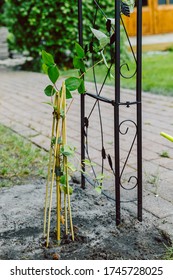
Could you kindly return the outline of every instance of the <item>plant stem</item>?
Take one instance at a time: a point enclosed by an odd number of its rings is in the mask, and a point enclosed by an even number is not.
[[[83,73],[78,77],[81,78],[85,75],[85,74],[96,66],[100,63],[104,61],[102,58],[101,60],[96,63],[91,67],[86,70],[87,71]]]
[[[67,114],[74,100],[74,99],[73,97],[69,105],[67,111],[66,109],[66,114]]]

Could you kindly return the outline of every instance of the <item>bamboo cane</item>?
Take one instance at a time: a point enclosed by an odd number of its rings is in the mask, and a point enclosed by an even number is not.
[[[66,127],[66,90],[65,83],[63,83],[61,96],[57,93],[55,96],[54,106],[55,104],[57,109],[56,109],[54,114],[52,126],[52,138],[55,130],[56,139],[54,147],[54,154],[53,149],[51,144],[49,158],[48,174],[48,178],[46,188],[45,210],[44,221],[44,234],[47,234],[46,246],[48,247],[49,243],[50,229],[50,222],[51,216],[52,200],[53,188],[55,177],[56,172],[55,167],[60,173],[61,169],[60,148],[60,143],[57,141],[62,133],[62,144],[63,146],[67,144]],[[67,156],[63,155],[63,170],[65,174],[66,180],[66,188],[67,192],[64,195],[64,204],[65,226],[65,230],[68,235],[68,213],[69,213],[70,226],[72,238],[74,241],[74,235],[72,217],[70,199],[70,195],[68,179],[68,167]],[[61,199],[60,178],[61,174],[56,174],[56,194],[57,200],[56,204],[57,212],[57,240],[60,241],[61,235]],[[64,112],[64,116],[61,121],[60,113],[62,108]],[[52,165],[52,177],[50,182],[51,167]],[[62,126],[62,131],[60,134],[60,121]],[[53,155],[53,163],[52,160],[52,153]],[[67,210],[67,203],[68,205],[68,212]],[[49,207],[47,206],[49,201]],[[47,225],[47,231],[45,230]],[[47,219],[47,214],[48,216],[48,222]],[[49,188],[49,183],[51,184]]]
[[[52,206],[52,199],[53,187],[55,176],[55,170],[57,155],[57,146],[59,134],[60,124],[59,119],[58,108],[60,108],[60,96],[58,96],[57,101],[57,109],[56,114],[57,112],[56,121],[56,138],[54,152],[53,166],[52,171],[52,177],[50,189],[50,193],[49,210],[48,216],[47,233],[47,238],[46,245],[48,248],[49,243],[50,227],[51,210]]]
[[[65,192],[64,195],[64,208],[65,222],[65,234],[68,235],[68,222],[67,207],[67,196]]]
[[[47,219],[48,203],[48,199],[49,187],[51,171],[52,157],[53,150],[52,145],[52,141],[50,144],[49,156],[48,171],[48,175],[46,185],[46,192],[45,199],[44,216],[44,226],[43,230],[44,234],[44,238],[46,235],[46,229]],[[55,125],[55,114],[54,112],[53,117],[52,126],[51,139],[51,141],[54,135]]]
[[[69,216],[71,232],[72,236],[72,240],[74,240],[74,234],[72,218],[71,210],[70,197],[69,189],[68,176],[68,171],[67,156],[63,155],[64,166],[65,170],[66,178],[66,185],[68,201],[68,206]],[[67,143],[66,126],[66,88],[64,83],[63,82],[62,91],[62,95],[63,99],[62,108],[64,110],[63,127],[63,145],[66,145]],[[66,231],[68,234],[68,230],[66,227]],[[67,224],[67,219],[66,222]],[[65,206],[66,208],[66,205]]]
[[[65,233],[67,236],[68,232],[68,223],[67,206],[67,195],[64,191],[64,207],[65,223]],[[64,110],[64,117],[62,119],[62,141],[63,147],[66,143],[66,135],[65,118],[66,113]],[[63,99],[62,106],[63,111],[64,109],[64,97],[66,93],[65,91],[65,87],[63,83],[62,92],[62,101]],[[66,180],[67,182],[68,178],[67,175],[65,171],[65,158],[63,154],[63,170],[65,174]]]
[[[61,237],[60,223],[61,215],[61,198],[60,181],[60,175],[56,175],[56,189],[57,205],[57,240],[60,241]],[[60,145],[58,142],[57,147],[57,154],[56,163],[56,167],[59,171],[60,173]]]

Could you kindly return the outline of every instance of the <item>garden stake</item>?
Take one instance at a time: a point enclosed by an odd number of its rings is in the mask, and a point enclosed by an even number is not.
[[[51,140],[50,147],[49,156],[48,173],[47,181],[46,186],[46,194],[45,201],[44,218],[44,238],[46,234],[46,227],[47,217],[48,205],[48,201],[49,185],[50,181],[51,167],[52,160],[53,146],[52,142]],[[53,139],[55,127],[55,112],[53,112],[53,119],[52,126],[51,139]]]
[[[64,115],[62,119],[62,145],[64,146],[66,143],[66,128],[65,119],[66,117],[64,105],[64,93],[65,89],[64,88],[64,84],[62,88],[62,93],[63,103],[62,110],[64,110]],[[64,193],[64,207],[65,223],[65,232],[67,236],[68,233],[68,223],[67,202],[67,195],[65,191]],[[68,181],[68,179],[65,168],[65,157],[63,154],[63,166],[64,170],[63,171],[65,175],[66,181],[67,183]]]
[[[61,198],[60,181],[60,176],[58,175],[56,175],[56,185],[57,201],[57,240],[60,241],[61,237],[60,227],[61,217]],[[60,161],[59,156],[57,156],[57,160],[56,165],[57,170],[60,170]],[[60,150],[60,146],[58,143],[57,148],[57,155],[59,154]]]
[[[50,229],[51,207],[52,209],[52,197],[53,189],[55,174],[56,161],[57,155],[57,146],[59,134],[59,128],[60,124],[59,121],[60,115],[59,111],[60,113],[59,107],[60,109],[60,98],[56,93],[55,97],[57,102],[54,103],[57,105],[56,114],[56,138],[54,152],[53,166],[52,171],[52,177],[50,189],[50,194],[49,211],[48,217],[47,234],[47,240],[46,244],[48,248],[49,241]]]
[[[46,236],[46,246],[48,247],[49,243],[52,200],[54,182],[56,186],[56,216],[57,220],[56,231],[58,243],[61,238],[61,224],[65,225],[65,234],[68,235],[68,220],[70,225],[70,231],[73,241],[74,239],[74,234],[70,198],[72,191],[69,182],[68,169],[71,168],[68,162],[68,156],[73,155],[74,151],[71,147],[67,145],[66,122],[66,117],[68,110],[69,110],[74,99],[72,97],[71,91],[78,90],[78,93],[83,94],[86,92],[83,79],[75,77],[68,77],[63,83],[59,91],[56,83],[59,78],[59,70],[52,55],[42,49],[42,54],[43,68],[53,85],[48,85],[44,90],[45,95],[51,98],[51,102],[44,102],[54,108],[53,115],[52,130],[48,169],[48,175],[46,187],[46,191],[44,215],[44,236]],[[83,70],[85,69],[84,61],[85,53],[79,44],[76,43],[75,46],[77,54],[80,58],[80,66],[82,65]],[[62,200],[61,202],[62,190],[64,194],[64,211],[62,211]],[[72,100],[67,109],[66,104],[66,99],[72,99]],[[86,71],[79,71],[84,72]]]
[[[52,127],[51,141],[49,158],[48,171],[48,176],[46,188],[45,208],[44,213],[44,236],[47,236],[46,243],[47,248],[49,244],[50,228],[51,213],[52,205],[52,201],[54,181],[56,177],[56,201],[57,221],[56,232],[58,244],[61,239],[61,223],[63,224],[65,223],[65,234],[68,235],[68,215],[69,213],[70,228],[71,232],[72,240],[74,240],[74,235],[72,217],[70,201],[70,195],[68,179],[68,166],[67,155],[63,154],[62,159],[61,158],[61,144],[63,149],[67,145],[66,126],[66,87],[64,82],[62,88],[61,94],[57,91],[54,98],[54,107]],[[64,217],[61,213],[62,208],[61,205],[61,182],[62,170],[65,177],[64,204]],[[52,168],[52,179],[51,176],[51,166]],[[55,145],[53,142],[54,137],[55,139]],[[55,148],[53,150],[53,143]],[[62,142],[59,140],[62,139]],[[65,221],[64,220],[65,216]]]
[[[57,143],[56,150],[56,156],[57,154],[56,159],[56,188],[57,204],[57,239],[59,242],[61,237],[60,228],[61,211],[61,199],[60,182],[60,155],[59,157],[60,153],[60,145],[61,144]],[[58,115],[58,120],[57,120],[59,123],[60,119]],[[59,140],[60,135],[57,135],[57,136]]]
[[[68,207],[70,223],[71,232],[72,236],[72,240],[74,240],[74,235],[72,217],[71,211],[70,196],[68,178],[68,167],[67,156],[63,155],[63,165],[65,173],[66,181],[66,187],[67,193],[68,194],[64,193],[64,200],[65,216],[66,222],[65,220],[66,228],[66,234],[68,234],[68,230],[67,213],[67,206],[66,197],[68,197]],[[63,100],[62,105],[62,109],[64,113],[64,115],[62,119],[62,138],[63,146],[67,144],[66,127],[66,88],[64,83],[63,82],[62,91],[62,98]]]

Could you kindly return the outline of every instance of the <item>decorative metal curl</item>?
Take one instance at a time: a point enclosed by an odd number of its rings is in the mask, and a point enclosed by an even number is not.
[[[129,122],[133,124],[136,130],[136,132],[132,141],[129,151],[125,160],[124,165],[121,171],[120,178],[120,184],[123,189],[127,190],[131,190],[135,188],[138,184],[138,180],[136,176],[131,176],[128,181],[129,184],[133,177],[136,181],[136,182],[134,186],[130,188],[126,188],[121,181],[124,171],[128,161],[134,145],[137,135],[137,125],[134,121],[130,120],[125,120],[123,121],[119,124],[119,131],[121,135],[126,135],[128,133],[129,129],[129,128],[128,126],[124,132],[121,129],[122,125],[125,123]]]
[[[130,176],[129,180],[126,182],[130,183],[130,182],[133,177],[136,181],[136,184],[130,188],[124,187],[121,181],[121,176],[120,179],[120,185],[124,190],[128,190],[128,191],[132,190],[136,188],[138,184],[138,180],[136,176]]]
[[[128,79],[130,79],[136,75],[137,71],[137,61],[132,45],[128,35],[128,33],[125,26],[124,22],[122,18],[122,16],[120,16],[121,21],[123,28],[125,32],[126,37],[131,51],[133,58],[135,62],[135,70],[132,74],[128,76],[122,73],[122,69],[125,65],[128,71],[130,71],[130,67],[129,67],[128,63],[123,63],[120,67],[120,74],[123,78]]]
[[[123,74],[122,72],[122,68],[125,66],[126,67],[128,71],[130,71],[130,67],[129,67],[128,63],[123,63],[120,67],[120,73],[121,77],[126,78],[124,79],[129,79],[133,78],[136,74],[137,70],[137,65],[135,71],[135,72],[129,76]]]

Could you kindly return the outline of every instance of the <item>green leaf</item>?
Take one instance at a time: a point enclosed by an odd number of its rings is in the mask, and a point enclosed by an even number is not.
[[[57,106],[56,106],[51,102],[43,102],[41,103],[49,105],[55,109],[53,110],[57,110]]]
[[[79,58],[84,58],[85,57],[85,53],[82,47],[77,43],[75,43],[75,49]]]
[[[72,98],[72,94],[71,93],[68,89],[67,87],[66,89],[66,99],[71,99]]]
[[[105,177],[105,175],[101,173],[102,174],[100,174],[94,179],[97,180],[103,180]]]
[[[81,83],[81,79],[75,77],[71,77],[65,80],[65,84],[67,88],[69,91],[73,91],[79,88],[79,87]]]
[[[73,189],[70,185],[68,188],[69,188],[69,194],[72,195],[73,193]]]
[[[123,0],[123,2],[129,6],[130,12],[131,14],[134,10],[135,2],[135,0]]]
[[[66,117],[65,116],[65,112],[61,107],[60,112],[61,119],[62,118]]]
[[[56,92],[56,91],[52,85],[48,85],[44,90],[45,95],[49,96],[53,96]]]
[[[66,185],[67,181],[69,182],[71,180],[71,176],[68,175],[68,176],[65,174],[60,177],[60,182],[62,185]]]
[[[66,186],[65,185],[61,185],[61,187],[60,187],[62,192],[66,193]]]
[[[105,175],[101,173],[101,174],[98,175],[94,180],[98,182],[100,185],[102,183],[105,178]]]
[[[98,192],[97,193],[101,194],[102,190],[102,187],[100,186],[99,186],[94,189]]]
[[[66,156],[70,156],[74,155],[74,149],[71,149],[73,148],[68,145],[63,145],[65,146],[61,147],[61,150],[60,150],[63,155]]]
[[[45,64],[49,67],[55,64],[53,56],[49,53],[43,50],[42,51],[42,59],[44,63]]]
[[[62,175],[60,178],[60,183],[63,185],[67,184],[66,183],[66,175]]]
[[[103,51],[101,51],[101,53],[104,63],[105,64],[108,69],[110,67],[108,65],[105,57]]]
[[[55,145],[56,141],[56,137],[54,135],[51,140],[51,144],[52,146]],[[62,141],[61,136],[59,137],[58,138],[57,144],[62,144]]]
[[[83,174],[88,176],[88,177],[92,176],[87,172],[82,170],[82,169],[78,170]]]
[[[71,99],[72,97],[72,95],[69,89],[66,87],[66,99]],[[60,96],[62,93],[62,86],[60,90]]]
[[[74,68],[79,69],[80,69],[81,63],[81,59],[76,56],[73,58],[73,64]]]
[[[78,93],[83,94],[86,92],[84,81],[85,80],[81,79],[81,84],[78,89]]]
[[[48,74],[49,78],[53,84],[55,84],[59,77],[59,71],[57,65],[56,67],[56,63],[55,65],[49,67],[48,70]]]
[[[48,74],[48,67],[44,62],[42,65],[42,69],[45,74]]]
[[[63,186],[62,184],[61,189],[65,194],[68,194],[67,189],[67,188],[64,184]],[[73,190],[74,189],[70,186],[68,186],[70,196],[71,194],[72,196]]]
[[[86,159],[82,161],[85,165],[90,166],[96,166],[96,164],[87,159]]]
[[[69,163],[68,161],[67,166],[72,172],[75,172],[76,170],[75,166],[70,162]]]
[[[79,69],[80,69],[83,73],[87,71],[85,69],[85,65],[83,61],[83,60],[78,57],[75,56],[73,59],[73,64],[74,68]]]
[[[102,32],[98,30],[91,28],[91,30],[95,37],[100,41],[102,39],[103,41],[103,38],[108,38],[108,36]]]
[[[51,102],[41,102],[44,104],[51,105],[49,106],[54,107],[53,103]]]
[[[51,146],[55,145],[56,141],[56,137],[54,135],[51,140]]]
[[[104,38],[106,37],[103,38],[102,37],[99,41],[101,49],[102,49],[107,45],[110,43],[110,39],[108,37]]]

